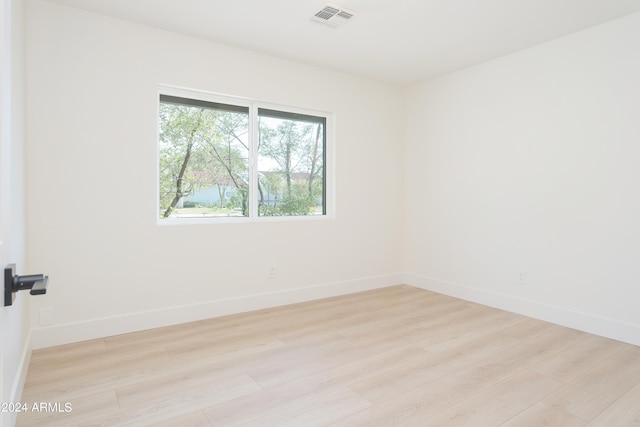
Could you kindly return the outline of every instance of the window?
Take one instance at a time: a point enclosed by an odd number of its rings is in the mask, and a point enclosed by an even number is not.
[[[274,106],[241,100],[199,94],[165,91],[159,95],[159,143],[158,214],[161,221],[193,222],[194,218],[242,218],[327,216],[327,114]]]

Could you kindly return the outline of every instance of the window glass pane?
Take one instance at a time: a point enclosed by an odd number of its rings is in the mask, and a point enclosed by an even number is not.
[[[159,182],[160,218],[233,217],[249,216],[249,119],[248,108],[166,96],[161,94],[159,114]]]
[[[283,216],[322,215],[326,214],[325,203],[324,154],[325,150],[325,118],[259,109],[258,174],[258,211],[260,216]]]

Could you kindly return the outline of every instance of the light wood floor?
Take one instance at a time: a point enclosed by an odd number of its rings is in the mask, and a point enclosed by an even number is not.
[[[35,351],[30,364],[23,402],[34,402],[71,403],[72,412],[29,412],[18,415],[18,426],[230,426],[470,426],[563,426],[610,427],[640,425],[640,347],[626,344],[407,286],[389,288],[220,318]]]

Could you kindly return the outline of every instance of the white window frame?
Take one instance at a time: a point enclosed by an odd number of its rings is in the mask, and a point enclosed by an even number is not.
[[[321,221],[335,218],[335,161],[334,157],[335,123],[334,113],[267,102],[233,96],[166,85],[159,85],[155,99],[156,107],[156,178],[156,199],[154,215],[157,225],[169,225],[221,224],[259,222],[306,221]],[[159,218],[158,213],[160,209],[160,128],[158,119],[160,103],[160,95],[174,96],[216,103],[226,104],[249,108],[249,127],[250,139],[249,162],[250,196],[248,217],[230,217],[176,218]],[[325,215],[276,216],[258,216],[258,158],[257,154],[258,131],[258,108],[321,117],[325,118],[324,174],[323,178],[325,187],[324,201],[325,207]]]

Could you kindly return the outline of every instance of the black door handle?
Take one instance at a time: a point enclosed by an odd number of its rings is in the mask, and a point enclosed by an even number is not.
[[[4,270],[4,306],[8,306],[12,305],[15,299],[15,295],[18,291],[30,289],[30,295],[37,295],[46,294],[48,283],[48,276],[43,274],[23,275],[22,276],[15,274],[15,264],[8,264]]]

